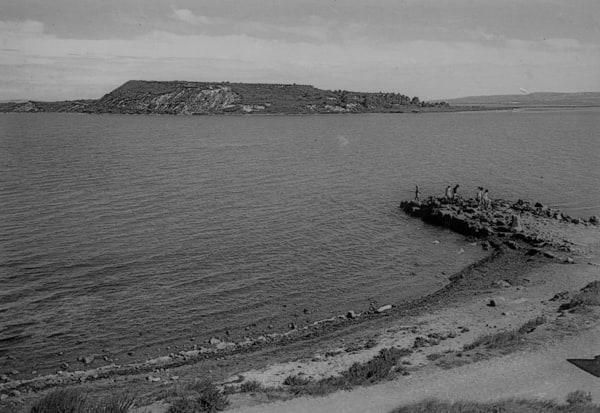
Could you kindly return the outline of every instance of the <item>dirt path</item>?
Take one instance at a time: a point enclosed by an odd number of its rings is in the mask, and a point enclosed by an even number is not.
[[[516,397],[551,399],[562,401],[570,391],[581,390],[591,393],[595,401],[600,400],[600,380],[568,363],[566,358],[592,358],[600,353],[600,323],[593,328],[582,334],[533,352],[523,352],[459,367],[432,375],[430,371],[424,371],[409,378],[401,378],[395,381],[369,387],[358,388],[349,392],[338,392],[323,398],[299,398],[288,401],[233,410],[230,412],[263,413],[287,412],[289,413],[314,412],[388,412],[401,405],[427,398],[436,398],[448,400],[457,400],[488,401]]]

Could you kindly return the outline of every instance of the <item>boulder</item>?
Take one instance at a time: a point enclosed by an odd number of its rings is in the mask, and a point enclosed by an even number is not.
[[[504,280],[497,280],[492,283],[493,286],[503,288],[507,288],[511,287],[511,284],[508,282]]]
[[[359,316],[352,310],[351,310],[346,314],[346,318],[351,319],[355,319]]]
[[[600,218],[597,216],[591,216],[588,221],[590,223],[596,225],[600,224]]]
[[[91,364],[94,360],[94,356],[82,356],[77,359],[77,360],[82,363],[86,365],[87,365]]]
[[[522,232],[523,230],[521,223],[520,217],[517,215],[512,215],[510,227],[510,230],[513,232]]]
[[[392,309],[392,305],[386,305],[379,307],[375,312],[379,314],[389,310]]]

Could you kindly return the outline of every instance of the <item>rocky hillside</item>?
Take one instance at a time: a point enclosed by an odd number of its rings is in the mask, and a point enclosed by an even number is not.
[[[340,90],[336,91],[318,89],[310,85],[280,84],[218,83],[174,81],[129,81],[97,100],[83,100],[60,102],[36,102],[32,101],[0,103],[0,111],[9,112],[69,112],[92,113],[141,114],[166,114],[189,115],[235,113],[239,114],[260,113],[270,114],[285,113],[352,113],[417,111],[432,107],[439,109],[447,108],[447,103],[426,104],[419,101],[418,97],[411,98],[400,93],[363,93]]]

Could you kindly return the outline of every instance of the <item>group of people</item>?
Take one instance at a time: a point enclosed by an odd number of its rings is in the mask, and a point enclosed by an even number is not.
[[[458,192],[459,184],[458,184],[453,187],[449,186],[446,187],[445,194],[446,200],[452,202],[456,199],[458,198]]]
[[[477,204],[485,209],[491,208],[491,201],[489,195],[489,190],[479,186],[477,189],[476,198]],[[459,197],[458,192],[459,184],[457,184],[453,187],[447,185],[445,192],[445,199],[449,202],[454,202]],[[415,201],[420,201],[420,190],[418,185],[415,185]]]
[[[485,189],[482,187],[478,187],[477,190],[478,188],[476,195],[476,200],[479,206],[483,206],[484,209],[488,209],[491,205],[491,201],[489,197],[489,193],[488,189],[483,190]]]

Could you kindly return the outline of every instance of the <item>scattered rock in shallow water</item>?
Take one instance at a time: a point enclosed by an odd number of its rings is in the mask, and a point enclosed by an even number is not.
[[[575,262],[571,257],[567,257],[564,261],[566,263],[570,264],[574,264]]]
[[[391,309],[392,309],[392,305],[386,305],[379,307],[376,311],[377,314],[382,313]]]
[[[508,282],[504,280],[497,280],[492,283],[493,286],[503,288],[507,288],[511,287],[511,284]]]
[[[213,337],[207,342],[212,345],[216,345],[222,343],[220,342],[222,341],[217,338]]]
[[[151,382],[159,382],[161,380],[160,377],[147,376],[147,380]]]
[[[514,250],[515,250],[519,249],[519,245],[514,241],[510,240],[508,240],[503,243],[506,245],[510,248]]]
[[[91,364],[94,360],[94,356],[82,356],[77,359],[77,360],[82,363],[86,365],[87,365]]]
[[[346,314],[346,318],[351,319],[355,319],[359,316],[352,310],[351,310]]]
[[[555,259],[556,257],[557,256],[553,253],[549,251],[544,251],[543,254],[545,257],[552,259]]]
[[[591,216],[588,221],[590,223],[596,225],[600,224],[600,218],[597,216]]]
[[[69,363],[65,362],[61,364],[60,367],[63,370],[67,370],[69,367]]]

